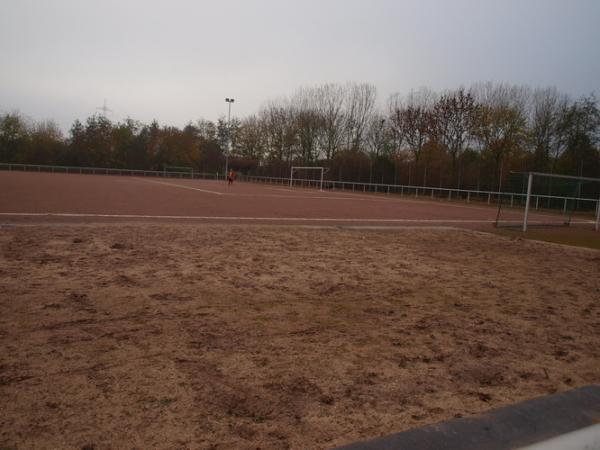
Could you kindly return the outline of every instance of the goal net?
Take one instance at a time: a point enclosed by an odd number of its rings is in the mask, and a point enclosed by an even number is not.
[[[598,231],[600,219],[600,179],[533,172],[511,172],[508,178],[505,187],[499,196],[498,208],[496,222],[496,227],[518,227],[525,231],[532,226],[553,226],[560,225],[567,226],[572,224],[585,225],[591,225]]]
[[[289,186],[292,187],[296,186],[311,187],[317,187],[321,190],[323,190],[323,185],[324,175],[327,171],[327,169],[323,167],[315,167],[293,166],[292,165],[290,173],[290,179]]]
[[[191,178],[193,178],[194,171],[192,167],[182,166],[163,166],[163,176],[168,177]]]

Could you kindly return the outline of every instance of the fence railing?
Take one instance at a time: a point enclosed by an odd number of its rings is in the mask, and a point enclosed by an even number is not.
[[[323,189],[332,190],[405,196],[420,198],[441,199],[470,202],[474,201],[497,205],[500,201],[510,207],[520,207],[525,205],[527,194],[523,193],[476,190],[422,186],[324,180]],[[225,180],[225,173],[161,171],[88,167],[41,165],[0,163],[0,170],[85,174],[150,177]],[[600,199],[544,195],[540,194],[531,194],[531,206],[536,209],[548,209],[561,210],[565,214],[569,209],[570,202],[577,202],[577,211],[600,212]],[[242,181],[265,184],[273,184],[320,189],[320,180],[296,178],[272,177],[249,175],[241,175],[237,178]],[[544,204],[550,204],[554,206],[544,208]]]
[[[88,174],[103,175],[130,176],[153,177],[178,178],[203,179],[216,179],[223,178],[223,174],[187,171],[178,171],[164,170],[160,171],[131,169],[102,168],[94,167],[63,166],[45,165],[17,164],[10,163],[0,163],[0,170],[17,171],[49,172],[54,173]]]
[[[389,195],[411,196],[417,198],[423,198],[465,201],[469,203],[473,201],[484,202],[490,205],[500,202],[510,207],[525,206],[527,194],[523,193],[476,190],[422,186],[386,184],[324,180],[323,185],[324,189],[353,192],[374,193]],[[578,202],[578,211],[598,211],[600,207],[600,199],[557,196],[538,194],[531,194],[532,206],[536,209],[543,209],[547,203],[543,200],[552,200],[553,207],[547,209],[562,210],[565,214],[569,209],[570,202]],[[245,176],[246,181],[270,184],[277,184],[291,186],[290,179],[281,177]],[[310,179],[293,179],[293,186],[320,188],[320,180]]]

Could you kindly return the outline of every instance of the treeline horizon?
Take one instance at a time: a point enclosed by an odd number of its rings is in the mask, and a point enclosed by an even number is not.
[[[160,170],[167,166],[185,166],[201,172],[223,173],[227,151],[230,167],[245,174],[287,177],[291,165],[326,166],[329,170],[326,177],[331,180],[486,190],[499,188],[511,171],[534,171],[600,178],[600,110],[594,93],[574,99],[552,87],[534,89],[523,86],[488,82],[441,92],[424,88],[388,97],[385,108],[377,108],[377,88],[367,83],[329,84],[300,88],[291,96],[268,101],[254,114],[244,117],[220,118],[215,122],[199,119],[181,128],[159,124],[156,120],[146,124],[130,118],[115,122],[98,113],[83,121],[76,120],[66,136],[53,121],[33,122],[17,112],[0,115],[0,163],[15,163]]]

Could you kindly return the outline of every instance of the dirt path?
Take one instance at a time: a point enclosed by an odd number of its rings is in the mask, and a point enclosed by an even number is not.
[[[0,448],[43,448],[325,448],[482,411],[535,396],[600,382],[600,252],[506,238],[464,230],[363,230],[217,225],[150,224],[99,224],[0,228]]]

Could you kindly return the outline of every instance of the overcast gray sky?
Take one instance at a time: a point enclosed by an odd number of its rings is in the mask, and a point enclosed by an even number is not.
[[[291,94],[297,87],[332,82],[368,82],[377,86],[379,102],[383,105],[389,94],[426,86],[439,90],[482,81],[499,81],[532,86],[555,86],[574,97],[600,90],[600,0],[229,0],[225,1],[179,0],[0,0],[0,113],[17,110],[36,120],[53,118],[66,130],[76,118],[84,119],[95,112],[105,97],[116,121],[128,116],[147,122],[155,118],[161,123],[181,126],[200,117],[215,120],[227,111],[224,97],[234,97],[233,115],[243,116],[256,112],[265,100]]]

